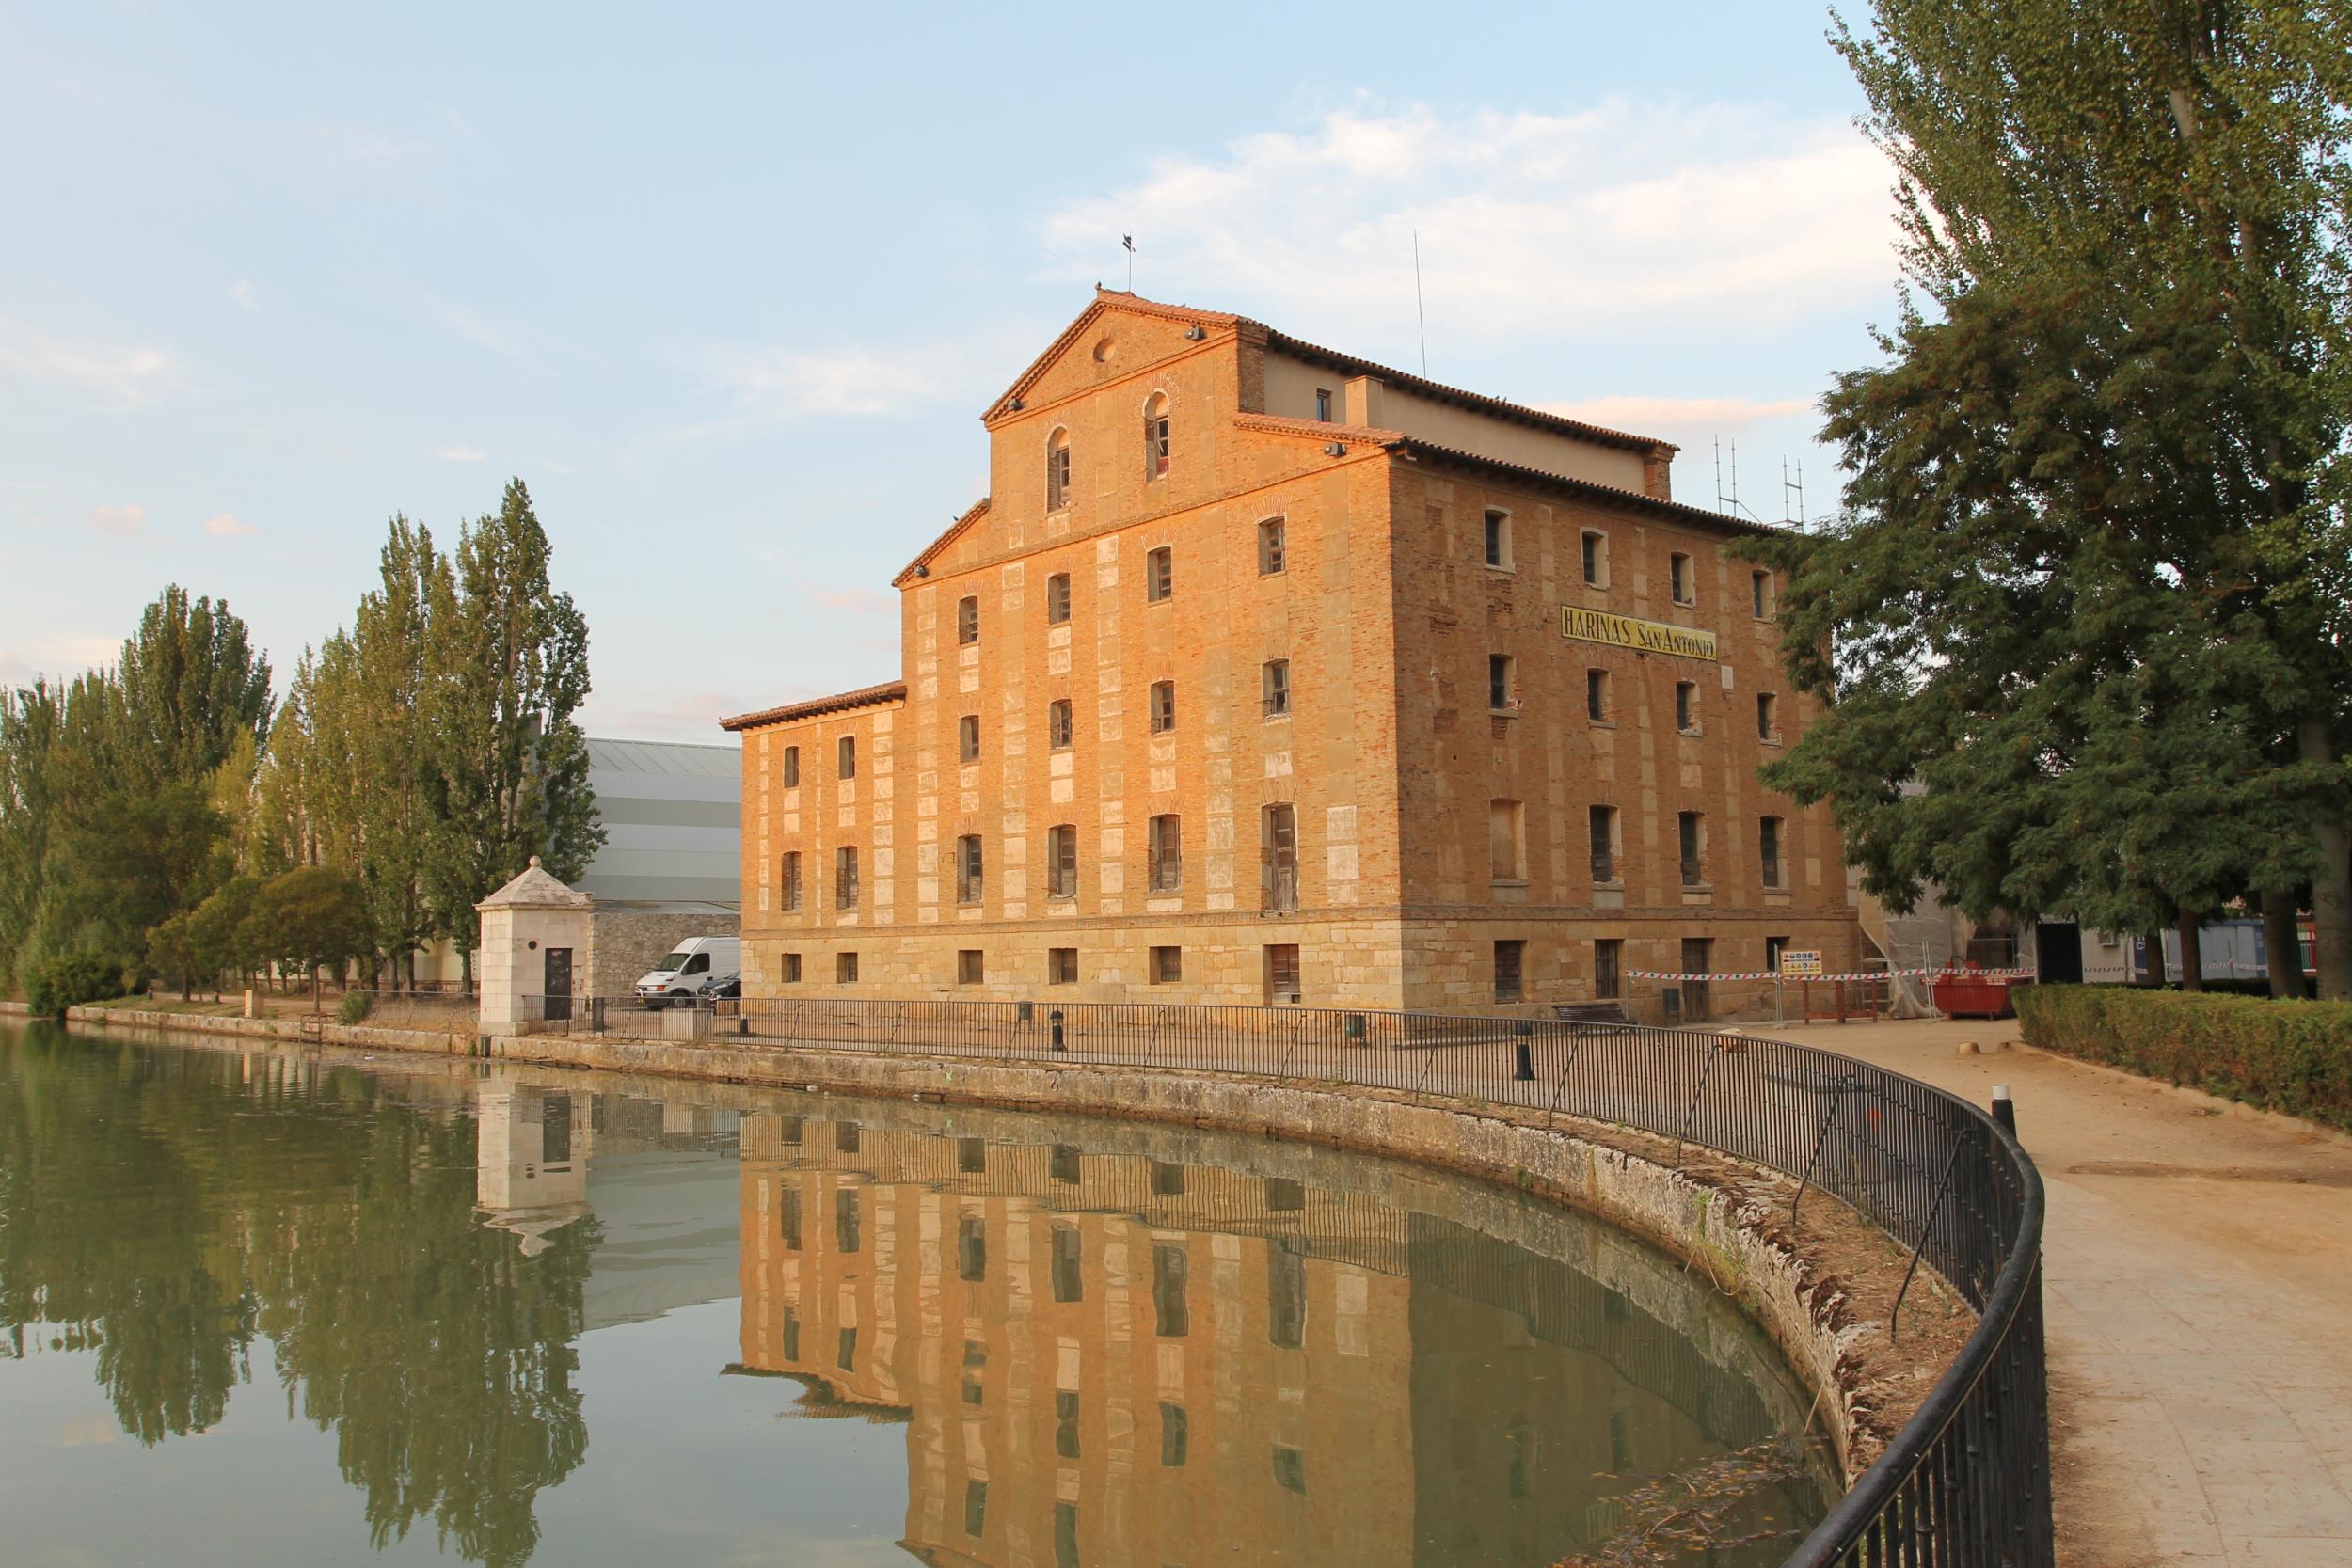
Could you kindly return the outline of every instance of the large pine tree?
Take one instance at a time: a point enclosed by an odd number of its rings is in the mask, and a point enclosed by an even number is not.
[[[1899,905],[1933,879],[1967,911],[2065,915],[2141,931],[2249,892],[2285,900],[2308,885],[2320,921],[2322,993],[2352,996],[2352,868],[2346,851],[2352,674],[2344,437],[2351,418],[2344,250],[2352,71],[2346,6],[2231,0],[1879,0],[1871,31],[1836,35],[1872,105],[1867,127],[1898,168],[1906,272],[1917,293],[1876,367],[1840,377],[1826,405],[1851,476],[1848,515],[1823,537],[1770,550],[1791,573],[1786,647],[1799,678],[1834,705],[1767,779],[1806,801],[1830,799],[1869,888]]]

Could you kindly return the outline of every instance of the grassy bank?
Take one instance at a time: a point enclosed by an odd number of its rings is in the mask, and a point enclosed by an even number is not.
[[[2279,1002],[2250,997],[2084,986],[2021,987],[2012,993],[2026,1043],[2052,1052],[2106,1064],[2352,1132],[2352,1003]]]

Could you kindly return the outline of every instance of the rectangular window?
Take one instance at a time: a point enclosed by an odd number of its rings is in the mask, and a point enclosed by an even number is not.
[[[1185,1464],[1188,1448],[1188,1421],[1184,1406],[1164,1402],[1159,1404],[1161,1422],[1161,1463],[1164,1467],[1182,1467]]]
[[[779,909],[785,911],[798,911],[802,906],[802,857],[800,851],[788,851],[780,857],[777,902]]]
[[[957,896],[959,904],[977,904],[984,897],[984,866],[981,836],[974,834],[958,837],[956,848]]]
[[[859,954],[853,950],[836,954],[836,982],[841,983],[853,983],[859,979]]]
[[[1299,946],[1294,943],[1266,944],[1264,951],[1266,993],[1269,1004],[1294,1005],[1302,1001],[1303,991]]]
[[[977,1216],[963,1216],[959,1220],[958,1240],[958,1270],[960,1280],[977,1284],[985,1280],[987,1266],[987,1243],[984,1218]]]
[[[1148,602],[1165,602],[1172,597],[1172,547],[1162,546],[1146,553],[1146,586]]]
[[[1150,689],[1150,727],[1152,733],[1166,733],[1173,730],[1176,722],[1175,688],[1173,681],[1161,681],[1153,684]]]
[[[963,1506],[963,1525],[965,1535],[977,1539],[984,1534],[988,1484],[983,1481],[968,1478],[965,1488]]]
[[[842,910],[856,909],[860,903],[859,852],[857,847],[844,846],[836,849],[835,881],[836,908]]]
[[[802,955],[796,952],[780,954],[780,979],[782,983],[800,983],[803,978]]]
[[[854,736],[844,736],[837,742],[836,774],[840,780],[854,779],[856,772],[856,744]]]
[[[1263,908],[1275,911],[1295,911],[1299,906],[1298,849],[1295,806],[1289,802],[1264,806],[1262,817],[1262,847]]]
[[[1162,1338],[1184,1338],[1189,1334],[1188,1291],[1189,1253],[1182,1243],[1156,1243],[1153,1248],[1153,1294],[1156,1334]]]
[[[1166,476],[1168,471],[1171,450],[1169,420],[1164,400],[1154,399],[1146,420],[1147,479],[1153,481]]]
[[[959,754],[961,763],[972,763],[978,760],[980,748],[980,721],[977,715],[965,715],[959,718]]]
[[[1303,1243],[1295,1237],[1274,1236],[1267,1243],[1268,1280],[1268,1339],[1277,1349],[1302,1349],[1308,1305],[1306,1260]],[[1273,1197],[1271,1179],[1268,1196]]]
[[[964,596],[958,602],[958,645],[974,645],[979,640],[979,605],[977,596]]]
[[[787,1250],[797,1252],[803,1250],[803,1195],[798,1187],[782,1188],[778,1194],[778,1227],[779,1240]]]
[[[836,1362],[840,1370],[852,1373],[855,1369],[855,1357],[857,1332],[856,1328],[845,1327],[838,1330],[837,1338]]]
[[[857,1254],[861,1249],[861,1190],[855,1187],[841,1187],[834,1193],[835,1250],[842,1254]]]
[[[1286,527],[1283,518],[1263,520],[1258,527],[1259,570],[1262,576],[1279,574],[1286,570]]]
[[[977,1137],[964,1137],[958,1140],[958,1171],[963,1174],[984,1174],[986,1170],[986,1140]],[[966,1366],[972,1365],[972,1346],[967,1342]]]
[[[1787,948],[1789,939],[1785,936],[1772,936],[1765,939],[1765,968],[1768,973],[1777,974],[1781,972],[1783,955]]]
[[[1284,1490],[1303,1496],[1307,1490],[1303,1450],[1295,1447],[1277,1444],[1272,1449],[1272,1465],[1274,1479]]]
[[[1068,573],[1058,573],[1048,576],[1046,586],[1046,606],[1048,625],[1067,624],[1071,618],[1071,578]]]
[[[1694,604],[1695,583],[1692,558],[1687,554],[1677,552],[1670,555],[1670,583],[1672,599],[1677,605],[1688,607]]]
[[[1083,1233],[1076,1224],[1056,1224],[1051,1227],[1050,1275],[1053,1299],[1059,1303],[1077,1303],[1084,1299],[1083,1251]]]
[[[1073,947],[1057,947],[1049,950],[1049,984],[1075,984],[1078,979],[1078,951]]]
[[[1618,939],[1600,939],[1594,942],[1594,993],[1596,998],[1604,1000],[1618,999],[1622,997],[1622,941]]]
[[[1588,530],[1581,532],[1581,539],[1582,581],[1589,587],[1606,588],[1608,579],[1607,538],[1604,533]]]
[[[1677,731],[1685,735],[1695,735],[1699,733],[1697,707],[1697,687],[1694,682],[1684,681],[1677,683],[1675,690],[1675,719]]]
[[[1328,423],[1332,418],[1333,395],[1329,388],[1317,388],[1314,395],[1315,420]]]
[[[1768,742],[1775,741],[1780,737],[1777,718],[1777,696],[1772,693],[1759,693],[1756,699],[1756,724],[1758,739]]]
[[[1074,726],[1072,702],[1066,698],[1050,703],[1048,714],[1049,747],[1054,750],[1067,750],[1073,745]]]
[[[1600,669],[1587,669],[1587,700],[1588,719],[1595,722],[1606,722],[1609,717],[1610,705],[1610,679],[1608,671]]]
[[[1182,981],[1182,947],[1173,945],[1152,946],[1150,950],[1150,964],[1151,981],[1154,984],[1174,984]]]
[[[1484,521],[1485,563],[1490,567],[1507,569],[1512,566],[1511,518],[1505,511],[1490,509],[1485,513]]]
[[[1768,570],[1756,569],[1752,572],[1752,613],[1755,619],[1765,620],[1772,618],[1774,604],[1772,575]]]
[[[1769,890],[1782,887],[1782,852],[1783,818],[1768,816],[1759,820],[1759,856],[1762,885]]]
[[[1490,876],[1495,881],[1525,881],[1524,803],[1514,800],[1497,799],[1490,800]]]
[[[1616,852],[1617,809],[1612,806],[1596,804],[1589,808],[1589,837],[1592,878],[1596,884],[1613,883],[1617,880]]]
[[[1149,818],[1147,840],[1148,861],[1148,887],[1152,893],[1178,892],[1182,886],[1181,818],[1174,815],[1158,815]]]
[[[1071,492],[1071,452],[1066,436],[1057,434],[1048,455],[1047,488],[1047,508],[1049,512],[1060,511],[1069,505]]]
[[[1678,813],[1678,837],[1681,882],[1686,888],[1704,884],[1704,838],[1702,815],[1694,812]]]
[[[1497,940],[1493,944],[1494,1000],[1498,1003],[1516,1003],[1523,1000],[1524,989],[1523,982],[1524,941],[1516,939]]]
[[[796,745],[785,747],[782,761],[782,787],[790,788],[798,787],[800,781],[800,748]]]
[[[1489,687],[1490,707],[1497,712],[1510,711],[1518,706],[1515,692],[1514,671],[1515,660],[1509,656],[1495,654],[1489,656]]]
[[[1053,826],[1049,831],[1048,848],[1049,896],[1057,898],[1075,898],[1078,889],[1077,831],[1074,825]]]
[[[1286,717],[1290,714],[1290,673],[1288,659],[1274,659],[1266,662],[1262,668],[1262,699],[1263,715],[1269,719]]]

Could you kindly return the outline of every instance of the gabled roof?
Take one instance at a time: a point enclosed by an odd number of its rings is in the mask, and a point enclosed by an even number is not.
[[[880,705],[903,699],[909,688],[900,680],[721,720],[723,730],[739,731],[763,725]]]
[[[1375,376],[1388,387],[1436,402],[1446,403],[1516,422],[1599,443],[1645,452],[1654,449],[1679,450],[1663,440],[1590,424],[1502,399],[1462,389],[1266,329],[1266,347],[1298,358],[1311,360],[1356,375]]]
[[[1549,489],[1676,521],[1748,535],[1778,536],[1787,530],[1730,514],[1715,512],[1590,481],[1581,480],[1442,446],[1407,436],[1390,444],[1390,450],[1413,459],[1423,459],[1469,468],[1533,486]]]
[[[540,857],[533,854],[524,871],[475,906],[478,911],[510,907],[545,908],[586,907],[594,903],[593,895],[574,890],[544,869]]]
[[[989,512],[991,498],[983,497],[956,520],[892,579],[893,587],[904,587],[925,572],[930,562],[950,545],[973,528]]]
[[[1262,333],[1264,329],[1235,315],[1145,299],[1134,293],[1104,289],[1097,284],[1095,298],[981,415],[984,423],[994,420],[1011,401],[1021,396],[1103,315],[1112,309],[1188,323],[1207,328],[1229,329],[1248,325]]]

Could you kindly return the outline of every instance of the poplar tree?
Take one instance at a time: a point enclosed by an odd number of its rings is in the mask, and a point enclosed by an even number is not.
[[[2352,774],[2344,762],[2352,686],[2352,531],[2347,531],[2346,150],[2352,72],[2344,0],[2311,7],[2246,0],[1879,0],[1869,32],[1834,35],[1871,103],[1866,126],[1897,168],[1903,268],[1915,291],[1878,366],[1839,377],[1824,406],[1850,475],[1846,516],[1819,539],[1777,541],[1762,552],[1792,574],[1783,613],[1791,673],[1828,705],[1820,721],[1764,777],[1804,802],[1830,799],[1867,887],[1900,909],[1931,879],[1971,913],[2060,914],[2127,931],[2197,919],[2239,893],[2287,899],[2308,884],[2319,920],[2322,994],[2352,996]]]
[[[587,625],[569,595],[551,588],[550,545],[518,478],[507,485],[500,512],[462,531],[450,576],[437,581],[432,608],[432,728],[438,755],[433,807],[442,825],[433,876],[442,922],[470,961],[480,930],[474,904],[524,869],[534,853],[558,879],[575,880],[604,840],[589,784],[586,742],[574,716],[590,690]]]

